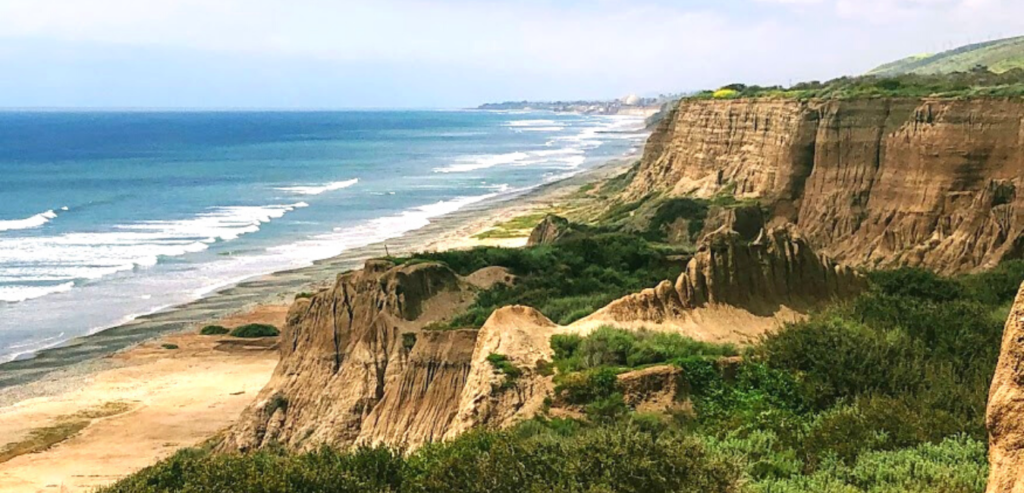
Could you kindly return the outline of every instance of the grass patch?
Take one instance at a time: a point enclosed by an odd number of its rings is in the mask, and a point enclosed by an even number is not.
[[[0,449],[0,464],[22,455],[37,453],[44,451],[76,435],[91,424],[93,420],[120,414],[132,409],[128,403],[120,402],[108,402],[99,406],[87,409],[68,415],[57,416],[52,425],[31,430],[25,438],[16,442],[8,443]]]
[[[635,368],[689,358],[715,358],[739,355],[736,346],[701,342],[676,334],[642,330],[638,331],[623,330],[605,326],[597,329],[586,337],[570,334],[553,335],[551,342],[555,365],[564,373],[601,367],[614,367]]]
[[[213,335],[220,335],[227,334],[231,331],[223,326],[215,325],[207,325],[200,330],[200,335],[204,335],[208,336]]]
[[[179,349],[179,345],[166,343],[161,345],[162,348],[168,350],[174,350]]]
[[[299,292],[301,293],[297,293],[294,297],[294,300],[307,299],[313,298],[314,294],[315,293],[305,292]]]
[[[275,326],[267,324],[247,324],[236,328],[229,333],[232,337],[249,338],[274,337],[280,335],[279,331]]]
[[[517,238],[529,236],[531,232],[544,218],[551,211],[545,211],[519,216],[514,218],[497,224],[491,228],[473,236],[474,238],[483,240],[488,239],[502,239]]]
[[[86,419],[77,419],[75,420],[64,420],[50,426],[34,429],[30,432],[28,436],[20,441],[7,444],[0,451],[0,463],[4,463],[18,456],[41,452],[76,435],[92,422]]]

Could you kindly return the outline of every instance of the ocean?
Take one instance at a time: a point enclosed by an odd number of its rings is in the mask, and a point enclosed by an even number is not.
[[[0,362],[28,358],[40,350],[190,301],[254,276],[307,265],[352,249],[408,234],[443,216],[473,204],[502,200],[544,184],[563,179],[638,148],[646,137],[641,117],[581,115],[531,112],[433,111],[353,111],[335,112],[0,112]]]

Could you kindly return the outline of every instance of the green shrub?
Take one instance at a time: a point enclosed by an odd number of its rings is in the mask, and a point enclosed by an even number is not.
[[[304,299],[308,299],[312,298],[315,294],[308,292],[299,292],[301,293],[297,293],[294,297],[294,300]]]
[[[967,291],[973,299],[988,305],[998,305],[1011,303],[1015,299],[1024,277],[1024,260],[1010,260],[1002,263],[995,268],[986,272],[964,276],[963,282]]]
[[[707,452],[699,441],[680,433],[650,433],[636,426],[625,424],[582,428],[568,436],[533,424],[529,425],[531,433],[520,437],[518,432],[524,425],[505,432],[472,432],[448,444],[427,445],[408,460],[409,478],[401,491],[506,493],[531,492],[642,492],[697,491],[720,492],[735,491],[737,476],[735,468]]]
[[[200,335],[220,335],[227,334],[231,331],[224,327],[217,325],[210,325],[203,327],[200,331]]]
[[[918,390],[925,381],[924,366],[925,348],[903,333],[895,331],[878,331],[839,316],[831,315],[792,325],[767,337],[762,346],[763,356],[770,367],[793,372],[800,376],[819,409],[824,409],[844,397],[870,393],[892,396],[906,395]]]
[[[619,371],[611,368],[598,368],[590,370],[559,375],[556,379],[555,393],[567,403],[585,405],[611,396],[618,391],[618,377]]]
[[[216,454],[200,449],[183,449],[169,458],[129,476],[108,487],[99,489],[105,493],[194,493],[203,492],[244,493],[299,493],[385,491],[400,491],[404,461],[400,453],[384,448],[360,448],[350,453],[343,453],[325,447],[311,453],[292,455],[280,450],[266,450],[247,455],[227,454]]]
[[[175,344],[169,344],[166,343],[161,345],[162,349],[173,350],[179,349],[179,346]]]
[[[629,409],[626,405],[622,394],[618,392],[614,392],[607,396],[596,399],[585,406],[585,410],[589,419],[594,422],[613,422],[629,413]]]
[[[410,333],[403,333],[402,336],[402,342],[403,348],[407,351],[411,351],[417,342],[417,338],[416,334]]]
[[[573,335],[556,335],[552,337],[551,344],[556,364],[564,372],[606,366],[627,367],[631,368],[654,364],[671,362],[678,359],[693,357],[711,357],[734,356],[739,353],[734,346],[700,342],[677,334],[643,330],[633,331],[604,326],[599,328],[584,338]]]
[[[491,353],[486,358],[489,363],[499,372],[513,379],[520,377],[522,375],[522,371],[517,367],[503,354]]]
[[[555,373],[555,368],[554,364],[549,361],[543,360],[538,360],[536,364],[535,370],[539,375],[547,377],[553,376]]]
[[[512,387],[522,374],[522,370],[516,366],[503,354],[492,353],[487,356],[487,360],[498,372],[504,376],[504,380],[499,388],[504,390]]]
[[[325,448],[310,453],[290,454],[276,448],[248,454],[214,454],[204,449],[187,449],[100,490],[104,493],[192,493],[207,492],[230,493],[331,493],[335,492],[488,493],[550,492],[554,493],[688,491],[726,492],[737,491],[738,469],[710,452],[700,440],[674,430],[653,429],[643,423],[627,422],[587,428],[568,420],[530,420],[504,431],[474,430],[452,441],[428,444],[406,457],[394,449],[361,447],[348,453]]]
[[[703,227],[708,214],[709,206],[708,200],[687,198],[673,198],[660,203],[649,222],[645,236],[652,241],[664,241],[667,236],[667,227],[677,220],[682,219],[687,221],[687,232],[689,241],[695,241]]]
[[[952,279],[942,277],[928,270],[917,268],[902,268],[894,270],[875,271],[870,273],[871,284],[874,289],[888,295],[917,298],[939,302],[950,301],[961,298],[964,294],[964,288],[960,283]]]
[[[988,470],[985,441],[959,436],[949,438],[937,444],[926,443],[910,448],[893,451],[866,452],[859,456],[852,466],[829,460],[813,474],[782,476],[767,478],[752,485],[751,491],[767,493],[871,492],[884,493],[983,493],[987,482]]]
[[[229,333],[232,337],[249,338],[272,337],[280,335],[280,333],[278,329],[272,325],[266,324],[248,324],[236,328]]]

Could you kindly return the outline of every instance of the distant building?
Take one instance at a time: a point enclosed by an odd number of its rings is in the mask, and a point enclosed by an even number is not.
[[[642,101],[640,97],[635,94],[630,94],[620,100],[623,105],[630,106],[638,106]]]

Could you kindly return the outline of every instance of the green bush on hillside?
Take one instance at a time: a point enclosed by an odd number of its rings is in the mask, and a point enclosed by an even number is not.
[[[255,323],[253,324],[247,324],[236,328],[229,333],[232,337],[249,338],[274,337],[280,335],[280,333],[278,329],[272,325]]]
[[[200,335],[220,335],[227,334],[231,331],[224,327],[217,325],[210,325],[203,327],[200,331]]]
[[[557,335],[552,338],[551,345],[555,358],[555,364],[564,372],[604,366],[633,368],[653,364],[670,362],[674,360],[693,357],[710,357],[733,356],[739,354],[735,346],[706,343],[701,342],[676,334],[643,330],[632,331],[607,327],[600,327],[585,338],[573,335]]]
[[[581,427],[565,421],[531,421],[504,431],[475,430],[449,442],[429,444],[406,457],[388,448],[360,448],[348,453],[326,448],[303,454],[289,454],[278,448],[244,455],[211,453],[205,450],[187,449],[99,491],[103,493],[188,493],[209,492],[227,493],[436,492],[499,493],[538,492],[613,492],[692,491],[723,492],[736,491],[738,472],[734,465],[708,453],[706,445],[680,431],[661,431],[629,422],[597,427]]]

